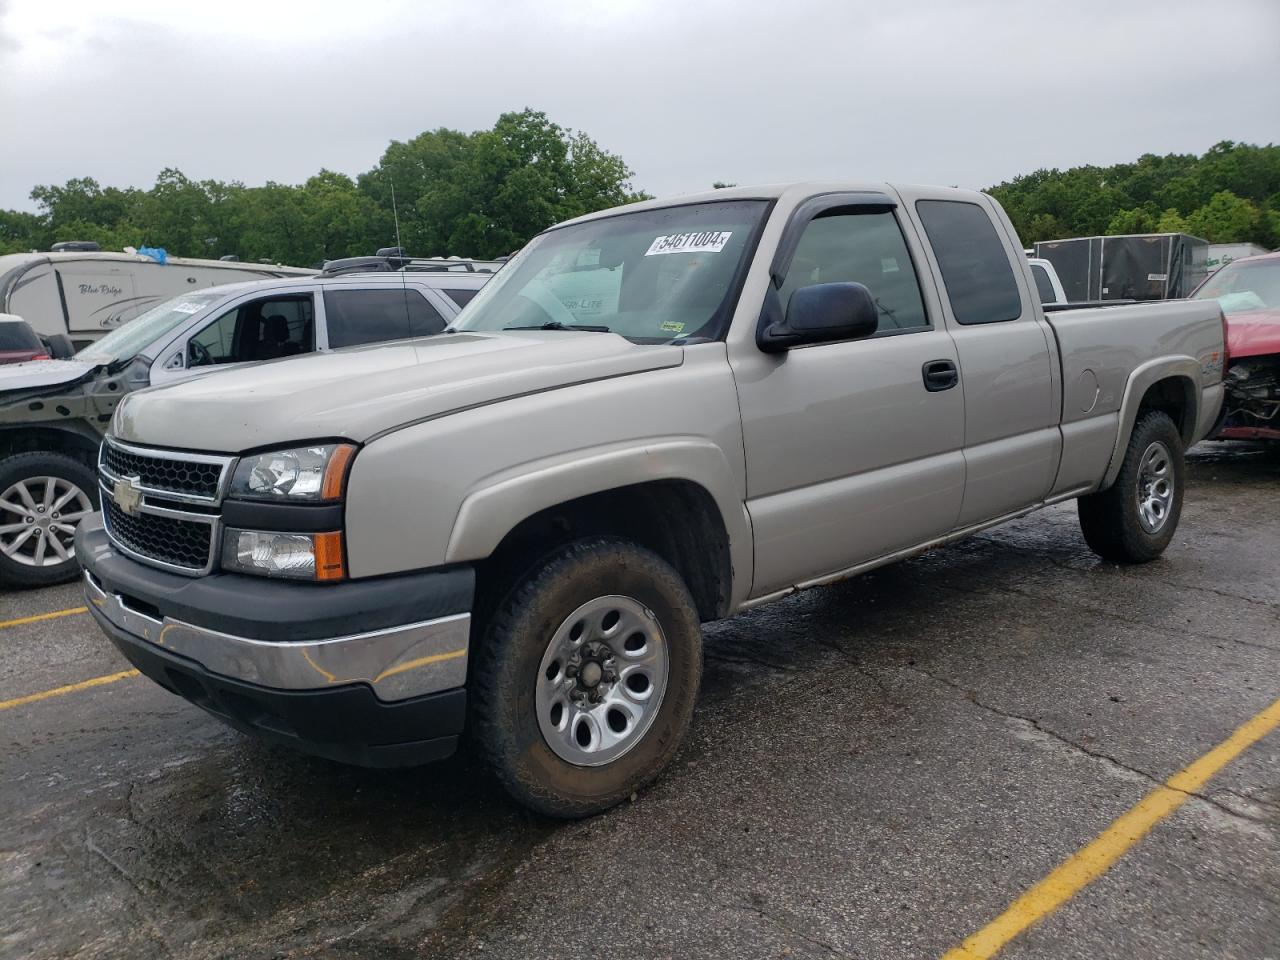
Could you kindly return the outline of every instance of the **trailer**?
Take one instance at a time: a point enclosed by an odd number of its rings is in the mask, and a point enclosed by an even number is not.
[[[1208,276],[1209,243],[1199,238],[1179,233],[1087,237],[1036,242],[1034,256],[1050,261],[1058,274],[1069,302],[1124,300],[1146,301],[1185,298]]]

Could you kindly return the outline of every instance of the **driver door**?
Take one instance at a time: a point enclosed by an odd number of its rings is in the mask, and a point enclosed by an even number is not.
[[[880,205],[822,209],[795,229],[803,229],[778,294],[783,311],[796,288],[817,283],[853,281],[867,285],[879,307],[879,331],[866,339],[811,345],[772,355],[749,349],[732,358],[742,414],[747,474],[747,506],[753,526],[756,553],[753,598],[816,580],[950,532],[956,525],[964,490],[964,404],[956,347],[943,322],[934,287],[922,283],[918,249],[914,255],[901,221],[886,197]]]

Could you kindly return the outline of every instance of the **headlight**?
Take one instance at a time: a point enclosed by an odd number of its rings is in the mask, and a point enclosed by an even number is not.
[[[222,565],[224,569],[253,574],[322,581],[342,579],[345,575],[341,532],[313,533],[290,533],[229,528],[224,531],[222,555]]]
[[[339,499],[342,495],[346,469],[356,448],[348,444],[322,444],[276,451],[243,457],[238,464],[229,489],[229,497],[275,502],[313,502]]]

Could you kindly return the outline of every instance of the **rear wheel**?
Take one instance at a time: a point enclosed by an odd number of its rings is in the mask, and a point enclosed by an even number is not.
[[[67,455],[48,452],[31,452],[14,455],[0,462],[0,585],[11,587],[41,587],[69,581],[77,575],[79,567],[74,555],[74,534],[80,522],[97,508],[96,478],[87,465]]]
[[[657,555],[631,543],[601,539],[571,544],[540,562],[519,581],[491,617],[474,666],[471,698],[475,739],[498,778],[517,800],[543,813],[563,817],[581,817],[609,808],[652,781],[674,756],[690,724],[701,673],[701,630],[693,600],[679,575]]]
[[[1114,484],[1106,490],[1080,498],[1078,502],[1079,521],[1086,541],[1094,552],[1105,559],[1126,563],[1142,563],[1155,559],[1167,548],[1176,530],[1182,507],[1185,470],[1181,437],[1172,420],[1163,412],[1153,411],[1144,415],[1134,427],[1120,471]]]

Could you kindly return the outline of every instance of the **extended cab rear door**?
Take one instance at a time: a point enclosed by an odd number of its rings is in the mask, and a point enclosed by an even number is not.
[[[1012,513],[1045,499],[1052,487],[1061,456],[1060,409],[1060,371],[1055,342],[1021,262],[1023,255],[995,202],[983,195],[925,188],[901,188],[900,194],[926,240],[928,266],[943,292],[943,313],[957,348],[964,399],[965,494],[957,526],[963,528]]]

